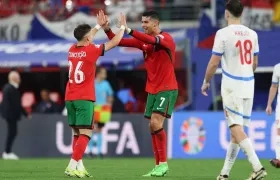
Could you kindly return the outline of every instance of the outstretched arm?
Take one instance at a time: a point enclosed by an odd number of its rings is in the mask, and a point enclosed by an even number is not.
[[[118,45],[118,46],[127,47],[132,47],[140,49],[142,49],[142,47],[143,43],[140,41],[134,38],[122,38],[119,44]],[[105,30],[104,28],[104,31],[109,39],[115,38],[114,37],[115,35],[110,28]]]
[[[120,29],[118,33],[111,38],[108,38],[111,40],[104,44],[104,51],[107,51],[113,48],[119,44],[124,34],[124,33],[126,22],[125,16],[122,14],[121,13],[119,20],[120,18]],[[99,27],[98,25],[97,30],[101,27],[106,26],[107,22],[107,20],[106,16],[105,16],[103,11],[101,9],[97,15],[97,20]]]
[[[150,35],[140,32],[136,30],[133,30],[129,28],[126,28],[126,30],[128,33],[128,34],[141,41],[145,43],[157,45],[160,45],[168,49],[171,49],[171,43],[170,43],[165,39],[164,38],[162,35],[158,35],[154,37]]]

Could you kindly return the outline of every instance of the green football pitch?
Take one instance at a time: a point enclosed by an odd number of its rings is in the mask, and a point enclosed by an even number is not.
[[[23,159],[18,161],[10,161],[0,160],[0,180],[50,180],[73,179],[78,179],[64,176],[64,171],[68,163],[68,159]],[[85,159],[84,163],[90,173],[94,176],[93,180],[134,180],[159,179],[155,177],[150,177],[146,178],[140,176],[149,171],[152,167],[154,162],[153,159],[144,159],[140,158],[126,159],[122,158],[110,159],[103,158],[105,159]],[[215,180],[223,164],[223,160],[170,160],[169,165],[170,171],[168,175],[162,178],[165,180]],[[230,178],[230,180],[245,180],[249,175],[251,171],[251,168],[249,164],[246,160],[237,160],[237,161],[233,168]],[[279,170],[270,166],[268,160],[261,160],[268,173],[267,180],[280,180],[280,175]]]

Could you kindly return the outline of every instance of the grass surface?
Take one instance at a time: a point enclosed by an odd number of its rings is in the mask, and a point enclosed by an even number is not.
[[[72,179],[78,179],[64,176],[64,171],[68,163],[69,159],[22,159],[18,161],[10,161],[0,160],[0,180],[49,180]],[[115,159],[108,159],[85,159],[84,164],[90,173],[94,176],[93,180],[132,180],[159,179],[155,177],[150,177],[146,178],[140,176],[146,173],[153,168],[154,159],[144,159],[140,158],[130,159],[123,159],[119,158]],[[168,175],[161,179],[168,180],[215,180],[223,164],[223,160],[169,160],[169,166],[170,170]],[[244,180],[248,177],[252,170],[249,164],[246,160],[238,160],[234,166],[229,180]],[[268,173],[266,180],[280,180],[280,175],[279,170],[270,166],[268,160],[261,160]]]

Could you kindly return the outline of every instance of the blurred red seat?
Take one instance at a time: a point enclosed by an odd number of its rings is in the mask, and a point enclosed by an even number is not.
[[[22,100],[22,105],[25,110],[29,113],[33,112],[32,111],[32,107],[35,103],[36,101],[35,96],[33,92],[27,92],[23,93],[21,100]]]

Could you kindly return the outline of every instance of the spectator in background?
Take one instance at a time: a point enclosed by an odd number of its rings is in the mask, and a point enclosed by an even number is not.
[[[131,8],[130,9],[128,13],[127,12],[127,17],[129,21],[137,21],[141,19],[139,18],[145,10],[144,4],[143,0],[127,0],[129,1],[125,1],[127,2],[127,6]]]
[[[14,2],[12,1],[7,0],[3,0],[1,1],[0,2],[0,17],[7,17],[12,15],[16,13],[16,9],[17,10]]]
[[[125,85],[123,81],[121,80],[120,79],[119,84],[120,87],[117,93],[117,96],[123,104],[124,105],[127,112],[135,112],[137,108],[136,100],[130,88],[125,87]]]
[[[103,157],[102,150],[102,133],[101,133],[103,126],[104,128],[105,123],[109,121],[111,117],[111,112],[113,101],[113,91],[111,86],[109,82],[106,80],[107,76],[107,72],[105,68],[103,67],[98,67],[96,70],[95,88],[96,100],[94,108],[94,120],[97,126],[95,127],[93,135],[91,140],[89,143],[89,149],[91,156],[92,154],[92,150],[94,145],[98,146],[97,147],[97,154],[101,157]]]
[[[21,81],[19,73],[15,71],[11,71],[8,76],[8,79],[9,83],[4,86],[3,91],[3,100],[1,105],[1,109],[2,117],[6,120],[7,124],[7,136],[5,148],[5,152],[2,155],[3,159],[7,159],[15,160],[19,159],[17,155],[12,152],[12,146],[17,135],[18,127],[17,127],[22,115],[23,114],[30,119],[31,117],[30,115],[28,116],[27,112],[24,110],[21,104],[21,97],[20,93],[18,89],[19,86]]]
[[[59,111],[58,105],[51,100],[50,97],[49,91],[46,89],[42,89],[40,93],[41,97],[41,101],[36,105],[35,112],[42,113],[58,113]]]

